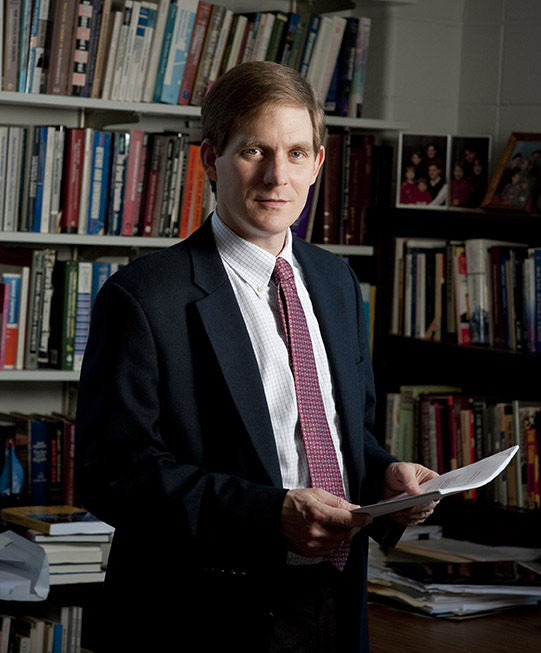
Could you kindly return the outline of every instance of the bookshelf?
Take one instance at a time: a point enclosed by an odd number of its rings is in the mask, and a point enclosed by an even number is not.
[[[374,353],[374,365],[378,398],[377,435],[381,442],[385,442],[386,394],[399,392],[401,385],[445,384],[461,387],[464,394],[484,396],[490,400],[507,401],[517,399],[533,403],[540,401],[539,384],[535,382],[541,373],[541,358],[540,354],[481,345],[464,344],[391,334],[391,300],[393,293],[393,281],[390,274],[394,260],[394,238],[403,237],[415,239],[428,238],[461,240],[480,238],[518,242],[533,247],[541,246],[541,227],[538,215],[449,209],[444,211],[425,209],[391,208],[382,213],[385,231],[381,230],[377,236],[379,301],[377,307]],[[540,515],[539,509],[520,508],[452,497],[440,505],[432,520],[443,525],[447,536],[494,544],[538,547],[541,543],[538,526]]]

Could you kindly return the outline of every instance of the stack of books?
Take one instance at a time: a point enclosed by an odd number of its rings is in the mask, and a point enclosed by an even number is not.
[[[71,506],[26,506],[22,507],[3,508],[0,514],[1,518],[8,523],[22,528],[28,538],[41,546],[45,550],[49,564],[51,585],[63,585],[79,583],[96,583],[104,580],[108,554],[114,530],[111,526],[98,519],[83,509]]]

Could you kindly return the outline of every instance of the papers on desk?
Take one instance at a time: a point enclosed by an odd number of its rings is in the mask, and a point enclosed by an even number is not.
[[[0,599],[12,601],[41,601],[47,598],[49,591],[49,564],[44,550],[38,545],[11,531],[0,533]]]
[[[405,544],[400,543],[396,549],[386,552],[371,542],[368,576],[368,588],[371,599],[389,601],[433,616],[456,618],[471,616],[512,607],[537,604],[541,599],[541,549],[530,549],[519,547],[495,547],[438,537],[415,541],[411,535],[416,529],[408,529],[410,536]]]
[[[498,476],[505,468],[516,453],[519,447],[516,445],[464,467],[445,473],[421,484],[422,493],[417,495],[409,495],[405,492],[374,504],[369,505],[358,508],[353,512],[367,513],[373,516],[378,516],[394,512],[417,505],[441,499],[447,496],[482,487]]]

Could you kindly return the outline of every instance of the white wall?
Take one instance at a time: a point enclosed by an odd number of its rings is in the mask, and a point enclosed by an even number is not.
[[[413,4],[390,7],[380,2],[364,2],[360,0],[356,13],[372,16],[373,32],[368,64],[366,102],[364,116],[407,121],[414,132],[439,132],[468,135],[487,134],[493,136],[493,165],[497,160],[511,131],[541,132],[541,68],[539,64],[541,32],[541,0],[418,0]]]

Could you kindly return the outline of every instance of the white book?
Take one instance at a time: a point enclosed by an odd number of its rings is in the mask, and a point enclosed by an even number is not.
[[[120,99],[120,89],[123,72],[127,46],[128,36],[133,8],[133,0],[125,0],[121,26],[119,31],[117,48],[114,67],[114,73],[110,93],[110,99],[117,101]]]
[[[466,466],[444,473],[425,482],[420,485],[421,493],[416,495],[409,495],[405,492],[373,504],[356,509],[352,511],[378,516],[398,511],[414,506],[439,500],[445,497],[482,487],[492,481],[505,469],[520,448],[516,445]]]
[[[7,160],[5,178],[4,227],[4,231],[15,231],[17,227],[17,220],[19,204],[19,194],[21,175],[21,164],[22,150],[24,135],[24,128],[20,127],[12,126],[9,129],[7,155]]]
[[[112,86],[114,78],[115,66],[121,27],[122,27],[123,13],[122,11],[113,11],[110,20],[112,20],[113,24],[111,31],[111,37],[109,45],[108,43],[109,52],[107,57],[104,75],[101,99],[111,99],[111,94]]]
[[[139,67],[135,76],[135,80],[132,99],[139,102],[143,100],[143,88],[149,61],[150,52],[158,13],[158,5],[152,2],[146,2],[142,3],[148,7],[148,17],[143,40]]]
[[[154,91],[157,73],[160,61],[163,37],[168,15],[170,0],[161,0],[158,7],[158,11],[151,44],[142,94],[142,102],[153,102]]]
[[[49,126],[47,129],[47,136],[45,162],[43,185],[43,189],[41,213],[40,230],[41,233],[49,233],[50,229],[50,218],[52,187],[52,182],[54,167],[55,145],[56,130],[54,126]]]
[[[345,18],[341,16],[333,16],[333,26],[331,35],[319,78],[318,85],[321,99],[324,102],[327,96],[335,69],[347,22]]]
[[[232,45],[226,62],[224,68],[224,72],[232,68],[236,63],[238,59],[242,42],[242,40],[247,22],[247,16],[243,15],[238,15],[234,28],[235,32],[234,32]]]
[[[30,280],[30,268],[27,266],[22,267],[21,290],[19,308],[19,332],[17,344],[16,370],[20,370],[24,369],[25,344],[28,308],[28,300]]]
[[[224,18],[221,31],[220,31],[209,75],[207,86],[207,92],[216,80],[221,66],[225,50],[226,44],[230,31],[233,18],[233,12],[227,8]]]
[[[44,550],[48,558],[49,564],[88,563],[96,563],[101,564],[103,561],[103,552],[102,547],[98,544],[57,543],[52,543],[44,542],[39,544]]]
[[[0,126],[0,207],[3,207],[5,202],[6,175],[7,171],[7,165],[9,146],[9,127],[5,126]],[[14,229],[8,229],[9,224],[4,215],[1,226],[3,231],[11,231]]]
[[[49,231],[52,233],[60,232],[60,226],[58,223],[60,211],[61,191],[64,158],[65,130],[65,126],[57,126],[55,136],[55,148],[53,160],[53,166],[51,186],[51,203],[50,208]]]
[[[122,101],[127,101],[127,96],[128,86],[131,70],[135,57],[134,49],[139,21],[140,11],[142,4],[139,0],[133,0],[133,4],[127,34],[125,51],[119,87],[117,100]]]
[[[93,148],[93,140],[94,130],[91,128],[85,128],[84,156],[83,161],[81,189],[78,224],[78,234],[88,234],[88,219],[90,184]]]

